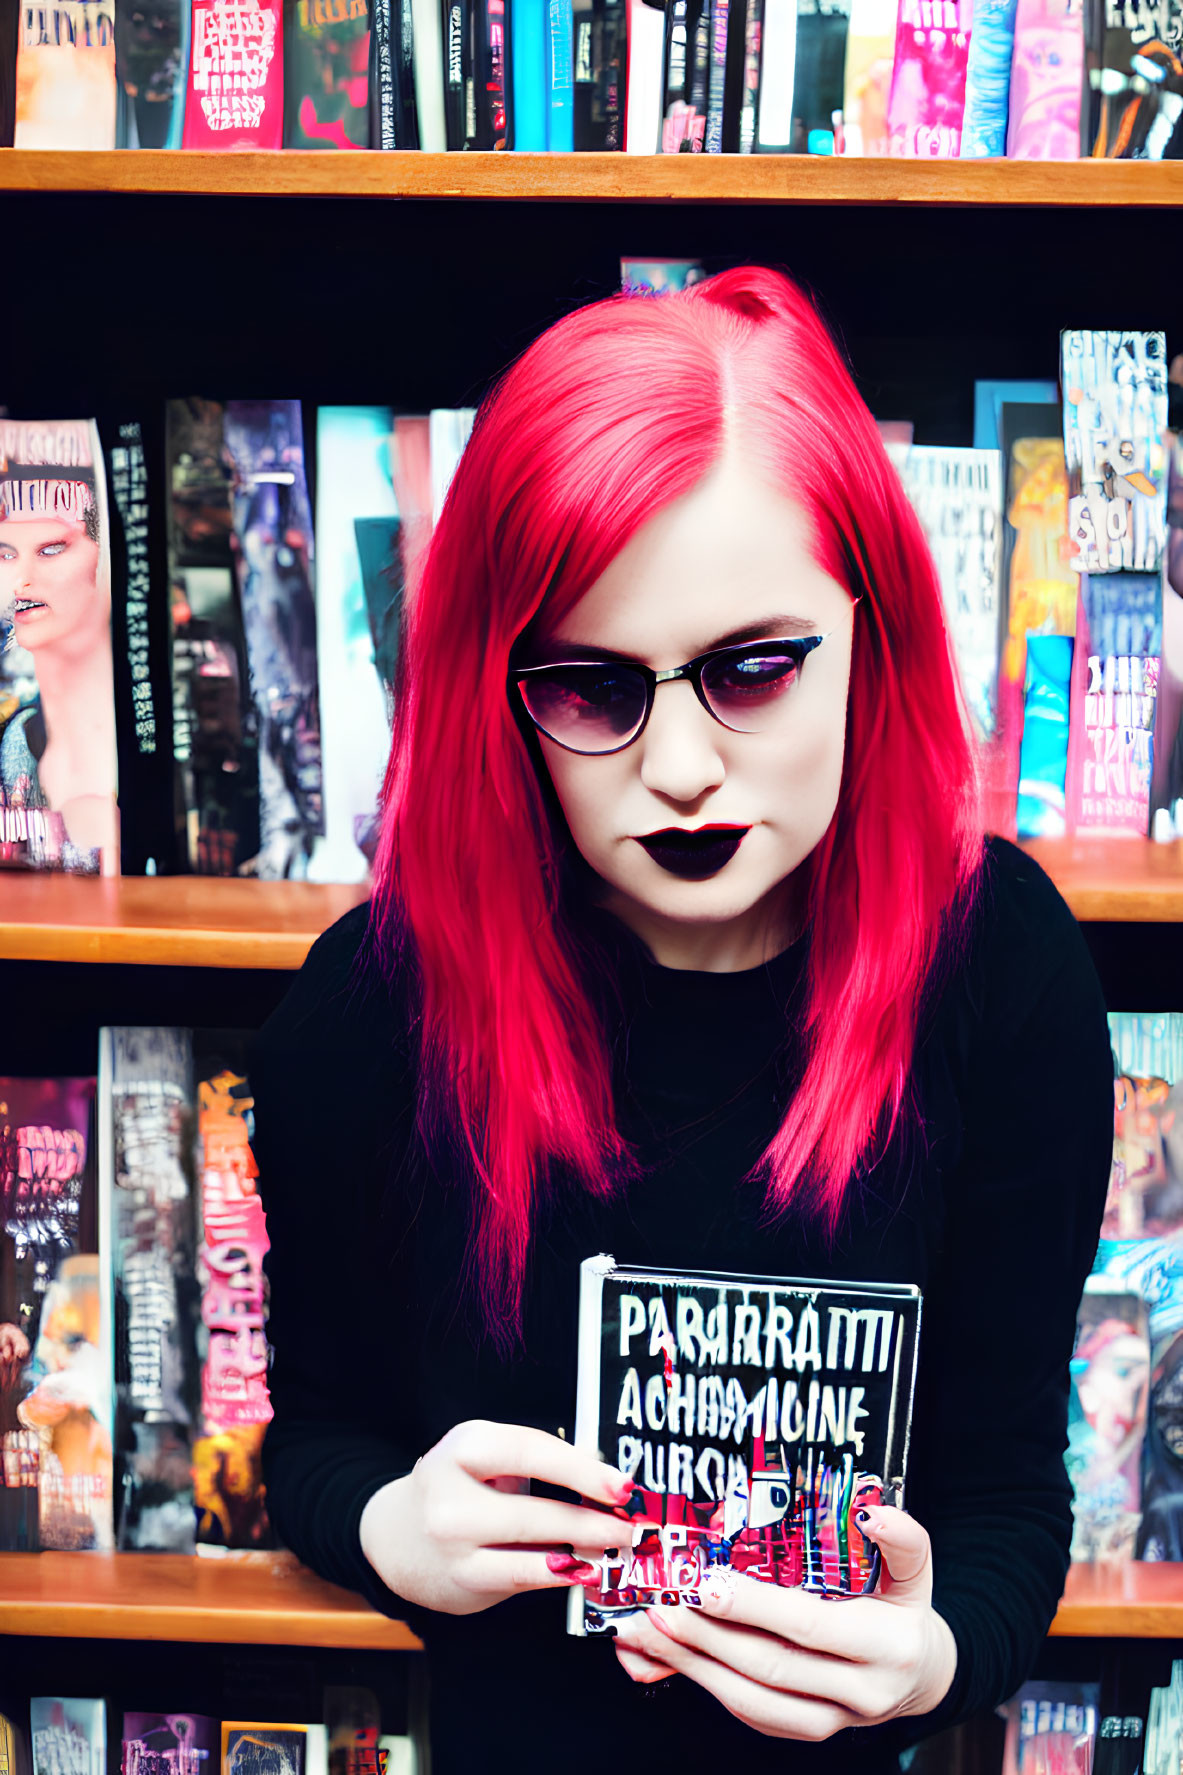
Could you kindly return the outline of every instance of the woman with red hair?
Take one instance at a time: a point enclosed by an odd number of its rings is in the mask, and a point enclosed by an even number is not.
[[[1112,1079],[1103,999],[1078,930],[1048,879],[1014,847],[982,839],[974,756],[929,552],[866,408],[812,304],[780,273],[748,267],[659,299],[617,297],[572,314],[539,338],[485,399],[432,541],[408,621],[372,902],[323,936],[259,1043],[256,1147],[270,1217],[274,1419],[264,1451],[269,1502],[279,1535],[315,1568],[419,1627],[431,1653],[435,1769],[594,1770],[653,1757],[694,1769],[730,1753],[745,1770],[894,1770],[900,1747],[1009,1695],[1028,1674],[1062,1590],[1071,1525],[1063,1455],[1075,1307],[1094,1252],[1112,1149]],[[659,1607],[623,1622],[612,1645],[565,1638],[560,1599],[619,1538],[630,1479],[572,1447],[579,1261],[603,1250],[634,1266],[919,1284],[925,1297],[906,1512],[881,1505],[859,1519],[884,1559],[880,1594],[839,1604],[720,1573],[699,1609]]]

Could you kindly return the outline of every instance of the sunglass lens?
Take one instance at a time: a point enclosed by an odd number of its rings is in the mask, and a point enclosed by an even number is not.
[[[520,681],[523,700],[534,722],[550,737],[573,751],[591,753],[612,751],[628,742],[643,720],[646,703],[646,685],[641,675],[617,666],[587,664],[547,668]]]
[[[737,731],[758,731],[773,723],[799,675],[803,656],[799,651],[781,643],[774,649],[756,647],[746,650],[737,650],[713,661],[704,669],[702,677],[703,692],[712,710],[725,725]]]

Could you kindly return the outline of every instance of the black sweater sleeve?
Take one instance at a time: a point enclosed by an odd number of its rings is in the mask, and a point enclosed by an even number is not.
[[[323,1576],[362,1593],[384,1613],[406,1614],[406,1606],[383,1586],[359,1549],[359,1523],[367,1500],[386,1483],[408,1472],[421,1452],[401,1440],[388,1412],[391,1396],[415,1383],[401,1363],[400,1229],[390,1223],[391,1192],[386,1187],[406,1149],[414,1114],[413,1087],[405,1040],[383,987],[355,985],[352,966],[366,927],[365,906],[336,924],[316,943],[287,997],[257,1037],[250,1067],[255,1113],[254,1149],[271,1244],[265,1267],[269,1280],[270,1389],[274,1415],[264,1442],[263,1464],[269,1512],[280,1540]],[[382,1422],[375,1421],[375,1391],[383,1401]]]
[[[934,1606],[948,1622],[958,1645],[958,1667],[952,1689],[938,1713],[949,1724],[1011,1695],[1029,1675],[1064,1587],[1071,1533],[1071,1491],[1064,1467],[1070,1359],[1081,1289],[1095,1255],[1112,1153],[1112,1066],[1104,1000],[1081,933],[1047,876],[1012,847],[995,845],[987,889],[986,938],[970,974],[962,1088],[964,1115],[962,1160],[946,1181],[945,1234],[939,1268],[928,1290],[915,1422],[926,1426],[925,1441],[915,1449],[908,1501],[933,1538]]]

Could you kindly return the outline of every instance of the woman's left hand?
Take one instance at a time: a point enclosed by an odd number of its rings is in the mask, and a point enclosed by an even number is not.
[[[702,1686],[743,1722],[765,1735],[820,1741],[842,1730],[930,1712],[945,1697],[955,1675],[957,1654],[951,1629],[932,1607],[931,1547],[926,1529],[902,1511],[882,1506],[868,1510],[858,1527],[881,1548],[883,1567],[877,1594],[838,1602],[751,1579],[724,1567],[711,1573],[701,1587],[702,1606],[653,1607],[618,1624],[615,1643],[618,1660],[634,1681],[649,1683],[679,1673]]]

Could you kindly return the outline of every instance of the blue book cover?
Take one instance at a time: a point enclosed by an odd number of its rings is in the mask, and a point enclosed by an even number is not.
[[[1054,381],[1038,380],[986,380],[974,381],[974,449],[1000,449],[1000,410],[1003,403],[1026,404],[1057,404],[1059,400],[1058,384]]]
[[[573,9],[571,0],[547,0],[546,65],[546,87],[548,98],[548,146],[551,151],[574,152],[574,118],[572,61]]]
[[[975,0],[972,33],[969,50],[960,152],[962,158],[1005,157],[1008,118],[1010,78],[1017,0]]]
[[[513,149],[521,151],[546,151],[548,144],[547,115],[547,0],[513,0],[510,16],[511,38]]]

